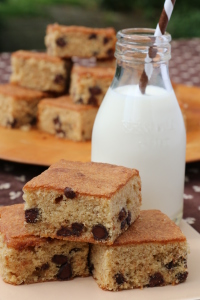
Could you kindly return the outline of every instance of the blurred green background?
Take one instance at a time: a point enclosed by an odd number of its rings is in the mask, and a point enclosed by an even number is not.
[[[155,28],[164,4],[164,0],[0,0],[0,51],[14,51],[20,49],[44,49],[44,37],[47,24],[56,22],[61,24],[72,25],[79,25],[95,27],[102,27],[113,26],[117,30],[130,27],[150,27]],[[177,0],[167,31],[172,34],[173,39],[183,38],[200,37],[200,0]]]

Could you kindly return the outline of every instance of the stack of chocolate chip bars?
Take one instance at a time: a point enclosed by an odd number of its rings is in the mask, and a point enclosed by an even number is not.
[[[91,139],[92,128],[97,111],[109,86],[114,76],[115,66],[114,52],[116,39],[116,34],[113,28],[100,29],[75,26],[62,26],[56,24],[47,26],[45,42],[47,49],[46,53],[26,51],[21,50],[13,53],[11,57],[12,73],[9,84],[0,85],[0,106],[1,110],[0,119],[0,125],[5,127],[14,128],[19,128],[27,130],[36,124],[38,129],[60,137],[70,139],[76,141],[82,141]]]
[[[161,286],[169,284],[174,285],[185,281],[188,275],[187,266],[187,241],[181,231],[167,216],[156,210],[140,211],[141,201],[141,182],[138,170],[107,164],[73,162],[62,160],[53,165],[47,170],[27,183],[23,188],[25,204],[20,204],[0,209],[0,272],[4,281],[13,284],[40,282],[55,280],[68,280],[78,276],[87,276],[92,275],[102,289],[115,291],[126,289]]]

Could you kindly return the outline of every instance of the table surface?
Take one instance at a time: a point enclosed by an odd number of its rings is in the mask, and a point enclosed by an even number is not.
[[[199,59],[200,55],[200,39],[193,39],[189,40],[172,41],[172,59],[170,63],[170,76],[173,82],[182,84],[200,86],[200,78],[199,74],[200,70],[200,63]],[[23,194],[22,189],[25,183],[45,170],[47,168],[40,166],[27,164],[23,164],[4,160],[0,160],[0,206],[9,205],[23,202],[22,195]],[[195,162],[186,164],[186,166],[184,196],[184,212],[183,216],[184,220],[200,233],[200,161]],[[0,83],[8,82],[11,71],[10,62],[10,53],[2,53],[0,56]]]

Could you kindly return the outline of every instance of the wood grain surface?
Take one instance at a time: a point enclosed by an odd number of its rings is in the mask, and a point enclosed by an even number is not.
[[[67,140],[57,138],[49,134],[43,133],[36,130],[31,130],[27,132],[22,131],[18,129],[9,129],[0,127],[0,158],[17,162],[35,164],[47,166],[63,158],[67,160],[90,161],[91,155],[91,142],[74,142]]]
[[[0,158],[3,159],[23,163],[27,163],[48,166],[57,161],[63,158],[67,160],[78,161],[83,161],[83,162],[91,160],[91,142],[75,142],[58,138],[55,137],[49,134],[43,133],[36,130],[31,130],[27,132],[22,131],[18,129],[9,129],[0,127]],[[200,160],[200,128],[199,130],[189,131],[187,135],[186,162],[190,162]]]

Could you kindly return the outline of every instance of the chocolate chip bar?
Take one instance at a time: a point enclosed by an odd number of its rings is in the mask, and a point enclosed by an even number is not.
[[[14,52],[11,56],[11,63],[13,72],[11,76],[10,81],[21,86],[42,91],[49,91],[59,93],[63,93],[66,87],[68,75],[69,63],[64,61],[57,57],[53,57],[45,53],[34,52],[28,51],[21,51]]]
[[[86,243],[71,242],[54,239],[36,237],[28,234],[24,225],[24,205],[21,204],[0,208],[0,273],[4,281],[15,285],[57,280],[68,280],[78,276],[89,276],[88,264],[87,259],[88,259],[89,245]]]
[[[138,170],[107,164],[88,162],[86,163],[61,160],[53,165],[47,170],[27,183],[23,189],[24,193],[23,197],[26,203],[25,210],[26,228],[30,233],[46,237],[56,238],[83,242],[113,244],[114,240],[130,226],[138,217],[141,204],[141,182]]]
[[[100,106],[101,103],[113,79],[115,72],[115,68],[97,67],[88,67],[76,65],[72,68],[71,79],[70,94],[72,97],[74,102],[77,103],[88,104]]]
[[[116,39],[115,35],[116,35],[114,28],[102,28],[102,29],[77,26],[62,26],[58,24],[50,24],[47,28],[45,40],[45,44],[47,48],[47,53],[51,55],[61,57],[63,58],[76,56],[79,57],[87,57],[106,58],[110,58],[114,56],[115,45]]]
[[[129,229],[116,240],[113,245],[109,247],[105,245],[92,245],[91,252],[91,268],[93,276],[97,283],[102,289],[115,291],[119,290],[137,288],[161,286],[172,284],[175,285],[184,282],[188,276],[187,261],[187,251],[188,253],[186,238],[178,227],[164,214],[157,210],[141,211],[139,218],[131,225]]]
[[[42,131],[44,131],[62,138],[70,139],[76,141],[83,141],[91,139],[93,125],[97,112],[98,108],[90,105],[87,106],[74,104],[70,96],[64,96],[56,99],[46,99],[40,102],[38,109],[38,128]]]
[[[0,85],[0,125],[5,127],[14,128],[20,127],[21,128],[27,127],[28,128],[35,124],[36,120],[37,112],[37,105],[41,99],[47,97],[47,94],[43,92],[28,89],[17,86],[10,84]]]

